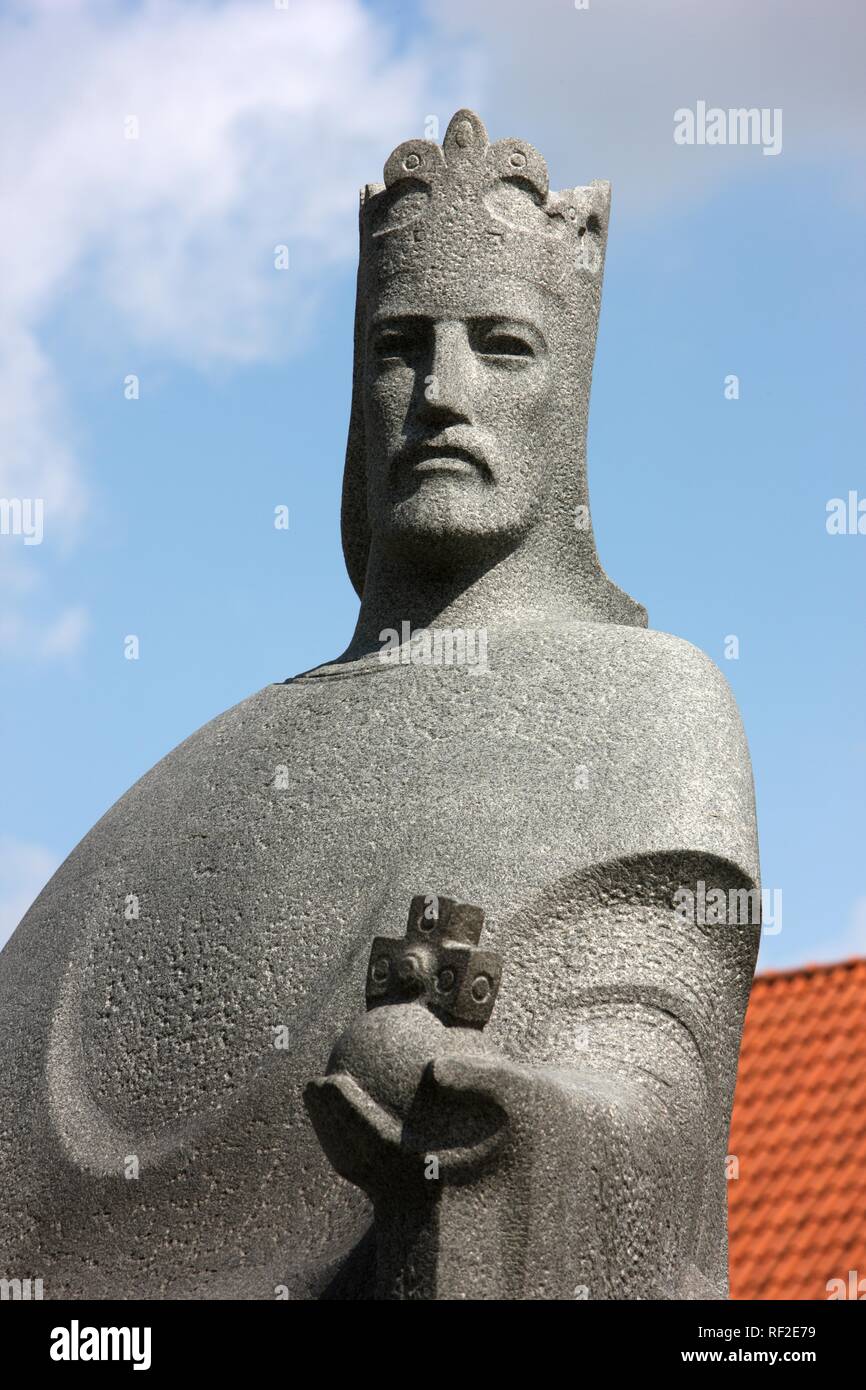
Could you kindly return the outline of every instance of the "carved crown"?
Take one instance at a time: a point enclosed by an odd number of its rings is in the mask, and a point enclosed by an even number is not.
[[[452,117],[441,148],[434,140],[409,140],[396,147],[384,166],[384,183],[367,185],[361,196],[361,271],[369,289],[378,281],[399,273],[437,274],[449,278],[512,274],[533,280],[568,301],[591,286],[598,293],[603,266],[610,201],[610,185],[603,181],[556,192],[550,190],[546,161],[528,142],[509,138],[490,144],[484,124],[476,114],[463,108]]]

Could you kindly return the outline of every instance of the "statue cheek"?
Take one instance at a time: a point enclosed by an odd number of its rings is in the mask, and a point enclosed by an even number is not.
[[[378,379],[367,393],[365,404],[365,426],[368,448],[368,463],[375,463],[377,457],[389,455],[399,442],[406,419],[411,410],[413,387],[411,374],[404,372],[396,373]]]
[[[539,422],[556,416],[558,403],[551,386],[551,374],[547,362],[525,367],[488,369],[476,390],[476,399],[486,415],[502,429],[503,421],[507,421],[510,434],[525,426],[525,421]]]
[[[545,360],[534,364],[521,374],[516,393],[519,397],[524,416],[539,420],[551,420],[561,413],[561,384],[555,380],[555,374],[549,361]]]

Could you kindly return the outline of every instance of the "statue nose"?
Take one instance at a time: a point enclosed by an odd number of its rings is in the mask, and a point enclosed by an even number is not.
[[[472,352],[465,326],[460,323],[442,323],[435,326],[432,353],[422,389],[421,413],[424,418],[437,419],[444,417],[454,421],[471,422],[471,394],[473,374]]]

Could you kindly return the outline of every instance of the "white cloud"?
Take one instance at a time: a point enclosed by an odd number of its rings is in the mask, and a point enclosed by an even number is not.
[[[59,610],[52,565],[81,532],[90,503],[86,474],[76,450],[76,419],[62,388],[62,367],[47,355],[46,324],[73,291],[88,307],[84,330],[108,345],[119,335],[146,354],[203,368],[262,360],[301,340],[333,268],[355,254],[354,202],[359,184],[379,177],[384,156],[435,112],[442,128],[456,105],[477,104],[494,137],[513,133],[535,141],[547,158],[556,183],[611,177],[618,214],[637,216],[687,205],[736,171],[771,179],[794,162],[842,162],[855,147],[864,117],[863,56],[866,11],[859,0],[837,0],[831,10],[807,0],[730,0],[724,7],[671,0],[594,0],[580,12],[567,0],[434,0],[425,28],[399,51],[393,30],[359,0],[293,0],[284,11],[267,0],[17,0],[0,18],[0,181],[6,195],[0,231],[0,496],[44,498],[46,543],[29,551],[0,542],[0,582],[16,603],[6,635],[44,625],[43,638],[20,651],[61,651],[73,620]],[[677,148],[672,139],[673,111],[700,98],[725,106],[783,106],[785,147],[779,159],[763,159],[757,149]],[[291,269],[275,272],[272,248],[283,241],[290,247]],[[123,138],[129,115],[139,122],[139,139]]]
[[[42,845],[18,840],[8,836],[0,836],[0,948],[4,945],[33,901],[58,866],[58,857]]]
[[[9,607],[0,617],[0,654],[9,660],[48,660],[72,655],[79,650],[89,627],[89,618],[85,609],[79,605],[60,609],[56,615],[41,623],[34,622],[22,608]]]
[[[15,545],[0,545],[0,579],[19,596],[7,636],[34,624],[27,595],[45,588],[52,547],[75,541],[88,508],[88,484],[70,441],[70,421],[57,367],[45,356],[45,323],[71,289],[83,294],[96,322],[114,323],[144,350],[198,366],[254,361],[278,352],[307,324],[330,268],[355,252],[355,201],[359,184],[377,176],[392,144],[423,127],[428,68],[418,48],[395,55],[393,37],[357,0],[294,0],[286,11],[267,3],[146,0],[134,7],[97,0],[69,4],[21,3],[0,22],[0,182],[10,197],[0,227],[0,434],[0,496],[44,498],[47,540],[37,562]],[[54,614],[55,631],[36,644],[47,655],[67,646],[73,618]],[[289,244],[291,267],[277,286],[273,258],[276,244]],[[138,121],[139,139],[123,138],[130,115]]]
[[[391,41],[356,0],[295,0],[287,12],[238,0],[222,4],[150,2],[131,10],[79,4],[72,13],[43,13],[5,39],[3,182],[15,192],[13,214],[2,237],[12,267],[4,299],[19,323],[37,321],[89,256],[96,259],[95,285],[138,335],[189,360],[243,360],[272,350],[284,320],[272,310],[273,245],[286,238],[294,250],[291,299],[302,299],[324,267],[352,253],[353,221],[344,215],[362,181],[378,171],[392,132],[421,127],[424,72],[418,56],[388,58]],[[124,139],[126,117],[138,121],[138,139]]]
[[[481,70],[483,114],[498,135],[516,135],[534,142],[547,159],[557,186],[603,178],[613,181],[615,213],[632,218],[689,207],[736,175],[776,180],[793,167],[837,168],[843,193],[862,198],[863,144],[866,90],[862,77],[866,44],[866,9],[860,0],[835,0],[829,5],[807,0],[728,0],[723,4],[675,0],[591,0],[587,9],[577,10],[571,0],[428,0],[430,17],[460,44],[473,43]],[[783,108],[781,156],[766,159],[756,147],[678,147],[673,140],[674,112],[699,100],[724,108]]]

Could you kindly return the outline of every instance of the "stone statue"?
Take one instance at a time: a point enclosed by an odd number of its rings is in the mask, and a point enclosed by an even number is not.
[[[689,891],[756,902],[758,873],[753,791],[747,748],[731,693],[714,664],[685,641],[646,628],[646,612],[603,574],[589,523],[585,441],[609,206],[607,183],[550,192],[544,159],[522,140],[490,141],[476,114],[458,111],[441,146],[421,139],[401,145],[362,196],[354,384],[343,499],[344,555],[362,604],[352,643],[338,660],[257,693],[195,733],[137,783],[78,845],[34,904],[0,958],[0,1274],[43,1277],[46,1297],[724,1299],[727,1291],[725,1151],[738,1051],[760,926],[685,913]]]

